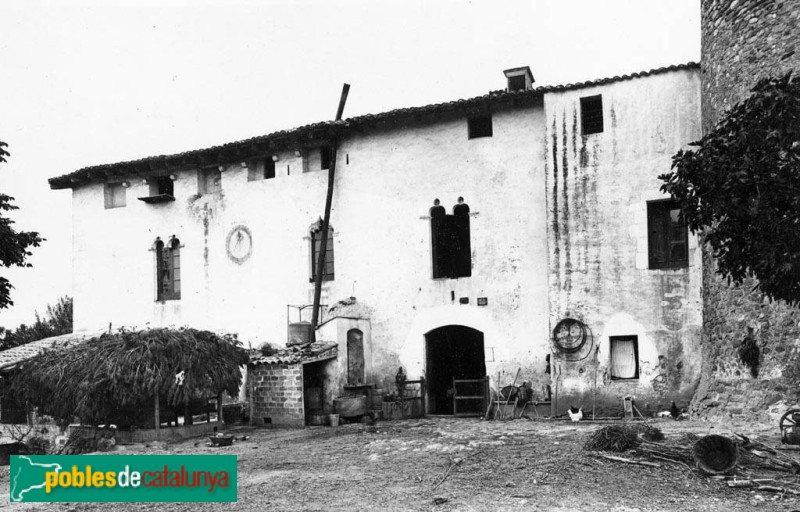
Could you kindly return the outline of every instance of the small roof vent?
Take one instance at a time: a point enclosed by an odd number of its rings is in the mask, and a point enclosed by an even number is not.
[[[513,68],[504,70],[504,73],[507,79],[507,89],[509,92],[531,90],[534,79],[531,70],[527,65],[523,67]]]

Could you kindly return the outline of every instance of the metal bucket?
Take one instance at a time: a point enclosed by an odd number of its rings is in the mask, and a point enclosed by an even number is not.
[[[287,345],[289,346],[306,344],[307,343],[311,343],[313,330],[310,322],[298,322],[288,324],[288,338]]]

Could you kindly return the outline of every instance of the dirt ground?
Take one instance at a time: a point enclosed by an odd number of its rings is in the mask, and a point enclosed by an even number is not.
[[[381,422],[374,426],[357,424],[299,429],[231,429],[238,435],[250,437],[227,448],[206,447],[206,439],[188,440],[159,449],[141,445],[119,446],[115,453],[234,454],[238,456],[238,502],[226,504],[9,504],[8,466],[0,472],[0,509],[33,511],[156,510],[329,511],[333,510],[430,511],[501,511],[532,510],[569,511],[578,510],[649,511],[664,510],[701,511],[800,510],[800,496],[759,493],[743,489],[729,489],[723,482],[699,476],[695,471],[668,463],[657,469],[603,460],[582,449],[582,445],[600,424],[520,420],[497,422],[466,418],[438,417],[416,420]],[[654,422],[669,438],[687,432],[699,434],[740,432],[773,446],[779,442],[778,430],[748,426],[728,428],[696,422],[664,419]]]

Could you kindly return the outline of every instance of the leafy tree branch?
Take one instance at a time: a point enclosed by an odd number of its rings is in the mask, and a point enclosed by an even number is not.
[[[692,232],[702,232],[705,241],[711,248],[718,265],[717,273],[740,285],[747,277],[756,277],[761,292],[772,300],[783,300],[795,305],[800,301],[800,82],[790,75],[760,80],[747,99],[733,107],[710,133],[691,145],[698,149],[680,151],[673,157],[672,172],[659,176],[663,182],[661,189],[679,202],[684,219]]]

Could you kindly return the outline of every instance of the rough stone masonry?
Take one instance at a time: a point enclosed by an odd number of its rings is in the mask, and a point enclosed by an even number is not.
[[[714,260],[705,250],[703,278],[704,328],[702,345],[703,367],[701,381],[692,404],[692,412],[710,420],[737,417],[768,422],[800,398],[800,375],[794,367],[800,355],[800,311],[781,302],[770,303],[754,290],[755,281],[748,281],[739,286],[730,285],[714,273]],[[777,0],[702,0],[702,115],[704,132],[708,132],[729,108],[745,98],[759,79],[800,70],[800,54],[797,50],[800,39],[800,12],[796,2]],[[761,362],[757,378],[739,359],[738,349],[750,330],[761,352]]]

